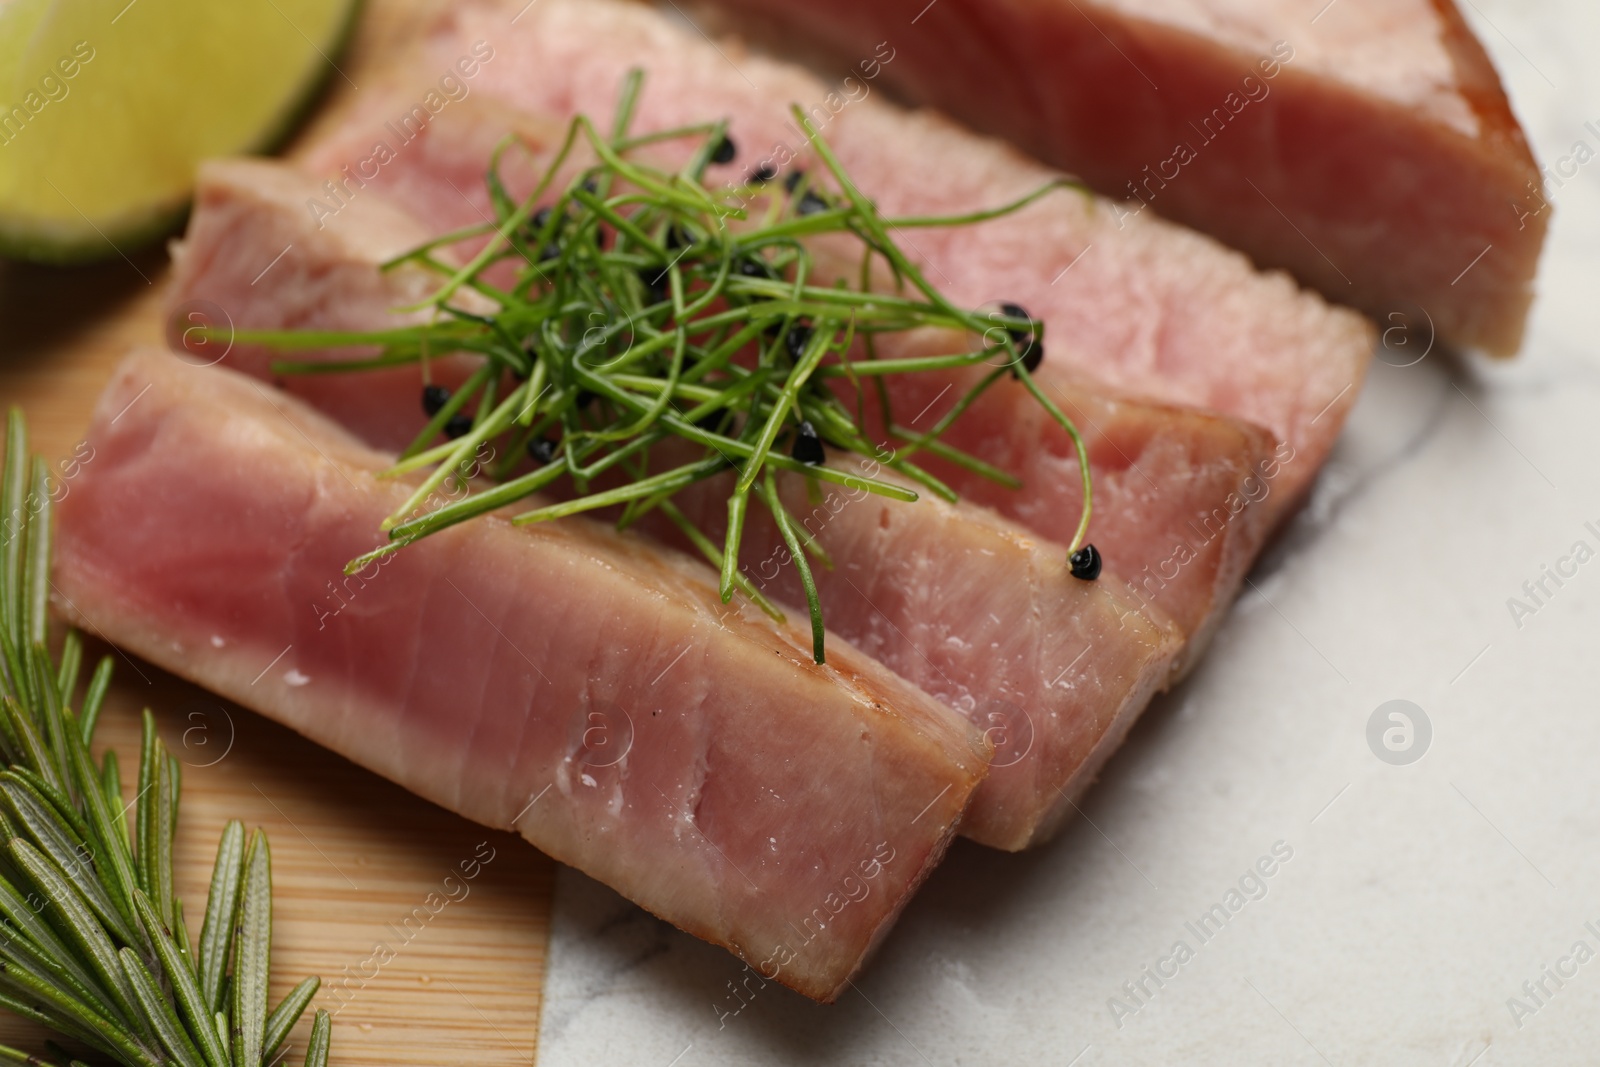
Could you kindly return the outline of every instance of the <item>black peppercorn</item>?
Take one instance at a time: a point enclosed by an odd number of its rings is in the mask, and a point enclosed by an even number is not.
[[[777,169],[769,162],[763,162],[751,171],[747,178],[747,183],[753,185],[764,185],[772,181],[777,175]]]
[[[725,134],[719,141],[713,150],[711,156],[711,162],[718,164],[726,164],[732,162],[737,153],[737,147],[734,141]]]
[[[1041,364],[1044,357],[1044,346],[1039,338],[1040,326],[1025,309],[1014,303],[1001,304],[1001,311],[1006,317],[1025,319],[1030,323],[1026,330],[1011,329],[1007,331],[1017,347],[1022,366],[1031,374],[1036,371]]]
[[[447,388],[439,385],[429,384],[422,389],[422,410],[430,417],[436,415],[449,401],[451,394]]]
[[[473,420],[467,416],[459,413],[449,418],[444,427],[444,433],[451,438],[459,438],[470,432],[473,427]]]
[[[805,171],[797,169],[786,178],[784,184],[786,189],[790,194],[794,193],[806,176]]]
[[[542,466],[550,464],[556,456],[557,441],[543,437],[536,437],[529,440],[527,444],[527,453],[534,462]]]
[[[831,207],[826,200],[809,188],[800,198],[796,207],[797,214],[803,217],[816,214],[827,210]]]
[[[1086,544],[1070,556],[1070,566],[1073,577],[1086,581],[1094,581],[1100,576],[1103,562],[1100,553],[1093,544]]]
[[[791,358],[797,361],[801,359],[813,336],[813,330],[809,322],[802,320],[797,320],[790,327],[785,337],[786,349]]]
[[[534,240],[542,233],[549,222],[552,214],[550,207],[544,207],[537,210],[524,227],[525,240],[530,241]],[[540,251],[540,261],[548,261],[558,257],[559,251],[553,243],[544,246]]]
[[[823,464],[826,459],[824,446],[813,425],[808,421],[802,421],[797,429],[791,451],[791,456],[797,461],[807,465],[814,466]]]

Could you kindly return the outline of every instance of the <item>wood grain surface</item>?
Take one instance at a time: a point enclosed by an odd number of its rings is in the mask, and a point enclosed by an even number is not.
[[[192,929],[197,931],[217,839],[229,817],[266,829],[272,844],[275,882],[274,999],[308,973],[325,981],[316,1004],[335,1012],[332,1063],[343,1065],[528,1064],[534,1062],[554,864],[518,838],[484,829],[433,806],[285,729],[96,643],[91,655],[115,654],[118,674],[101,727],[101,742],[117,746],[126,778],[137,759],[138,712],[152,707],[167,745],[187,764],[177,851],[178,880]],[[161,343],[165,251],[150,249],[115,256],[98,266],[66,270],[0,263],[0,401],[26,411],[36,453],[62,457],[81,438],[97,395],[116,361],[135,343]],[[398,48],[438,0],[381,0],[369,6],[318,107],[332,109]],[[0,1043],[42,1052],[43,1033],[0,1015]],[[281,1064],[299,1063],[309,1027],[303,1022]],[[463,862],[477,877],[462,879]]]

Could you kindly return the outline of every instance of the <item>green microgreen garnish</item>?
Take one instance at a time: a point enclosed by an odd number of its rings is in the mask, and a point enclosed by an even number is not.
[[[112,657],[102,658],[74,711],[84,647],[77,633],[68,631],[58,663],[46,648],[53,479],[42,460],[29,461],[24,419],[10,412],[0,496],[4,514],[0,553],[0,757],[7,766],[0,773],[0,1006],[129,1067],[257,1067],[273,1061],[319,985],[319,979],[307,978],[269,1015],[267,997],[271,926],[270,852],[259,829],[247,843],[243,824],[230,821],[221,838],[196,955],[173,877],[173,842],[177,825],[182,764],[167,752],[146,709],[136,798],[125,806],[116,752],[108,750],[98,766],[91,756],[94,732],[112,678]],[[49,1042],[50,1058],[0,1046],[0,1063],[85,1066],[65,1050]],[[306,1066],[326,1067],[329,1014],[318,1010]],[[132,834],[126,821],[129,807],[136,809]]]
[[[1083,481],[1083,506],[1068,554],[1083,546],[1092,510],[1088,456],[1076,427],[1037,386],[1031,373],[1042,353],[1042,325],[1013,308],[999,314],[959,307],[943,296],[893,239],[897,230],[978,222],[1014,212],[1071,181],[1058,180],[1008,205],[958,216],[887,219],[856,186],[800,108],[793,111],[829,181],[803,170],[779,187],[757,178],[718,191],[705,184],[706,167],[726,141],[725,123],[709,123],[637,137],[628,134],[643,76],[629,75],[609,134],[577,116],[533,192],[518,203],[507,193],[499,171],[512,137],[497,147],[486,176],[496,219],[434,240],[385,265],[417,264],[444,277],[439,289],[414,309],[433,313],[424,325],[367,332],[239,331],[233,339],[288,350],[379,346],[377,358],[274,364],[278,373],[327,373],[395,366],[459,352],[483,357],[481,368],[431,411],[432,417],[389,474],[432,469],[384,525],[389,543],[349,564],[351,574],[414,540],[568,481],[568,498],[523,512],[512,521],[528,524],[615,506],[622,528],[657,509],[718,569],[723,600],[739,592],[779,619],[781,615],[740,573],[740,543],[751,504],[769,509],[797,567],[811,614],[815,660],[824,661],[822,614],[808,556],[827,566],[815,542],[783,507],[773,474],[788,472],[896,499],[913,502],[921,489],[953,502],[957,494],[915,460],[923,452],[1010,487],[1016,479],[940,439],[950,425],[999,379],[1016,377],[1075,442]],[[897,420],[883,379],[891,374],[989,368],[932,428],[920,433]],[[733,470],[723,545],[691,526],[671,501],[676,492]],[[970,349],[932,357],[879,360],[874,341],[885,334],[927,327],[948,329]],[[429,510],[426,502],[449,479],[462,479],[488,447],[498,458],[493,486],[470,485],[455,501]],[[855,281],[823,275],[811,243],[844,237],[860,252]],[[892,482],[817,462],[820,447],[866,457],[898,477]],[[681,170],[665,171],[638,158],[644,149],[670,140],[695,146]],[[450,267],[435,254],[442,246],[484,237],[488,242],[462,267]],[[862,430],[870,390],[889,441],[872,442]],[[490,284],[490,267],[512,265],[510,283]]]

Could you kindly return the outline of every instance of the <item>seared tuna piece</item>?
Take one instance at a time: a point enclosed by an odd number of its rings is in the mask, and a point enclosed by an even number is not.
[[[1386,328],[1405,329],[1419,349],[1435,331],[1443,341],[1510,356],[1520,345],[1550,211],[1541,174],[1491,63],[1452,0],[1351,0],[1309,4],[1278,0],[972,0],[785,3],[780,0],[710,0],[756,33],[789,47],[803,41],[828,53],[848,95],[885,89],[938,108],[1083,177],[1129,215],[1154,211],[1214,235],[1268,267],[1285,267],[1335,301],[1361,307]]]
[[[54,583],[60,608],[76,623],[169,670],[281,722],[428,799],[488,826],[515,829],[541,850],[598,878],[677,926],[736,952],[763,973],[821,1001],[836,997],[943,852],[985,770],[991,746],[969,722],[836,638],[826,667],[811,662],[808,634],[774,624],[748,605],[720,603],[712,573],[694,560],[581,521],[517,528],[494,516],[419,542],[349,578],[344,563],[373,546],[378,523],[409,496],[406,484],[374,475],[392,462],[292,397],[225,369],[191,367],[165,353],[143,352],[125,360],[101,399],[88,438],[97,454],[61,505]]]

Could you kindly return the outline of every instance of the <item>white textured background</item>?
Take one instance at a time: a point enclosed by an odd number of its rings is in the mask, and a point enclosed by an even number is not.
[[[1152,706],[1082,807],[1086,816],[1043,851],[1012,857],[960,843],[909,909],[857,989],[826,1009],[770,984],[736,1016],[725,983],[742,976],[734,957],[672,930],[582,876],[561,872],[540,1049],[543,1067],[837,1064],[1313,1064],[1550,1065],[1600,1063],[1600,959],[1592,960],[1519,1026],[1506,1002],[1581,939],[1600,952],[1600,852],[1600,565],[1594,559],[1518,630],[1506,601],[1581,538],[1600,550],[1600,456],[1600,159],[1560,190],[1530,336],[1520,360],[1503,368],[1430,357],[1414,367],[1377,366],[1308,510],[1263,564],[1193,679]],[[1600,125],[1600,10],[1592,0],[1463,0],[1462,7],[1496,62],[1541,163],[1549,166]],[[1185,929],[1280,839],[1294,850],[1261,899],[1248,905],[1138,1013],[1115,1024],[1106,1002],[1180,938],[1199,944]],[[1379,704],[1400,697],[1420,704],[1434,725],[1431,747],[1413,766],[1387,766],[1367,747],[1366,721]]]

